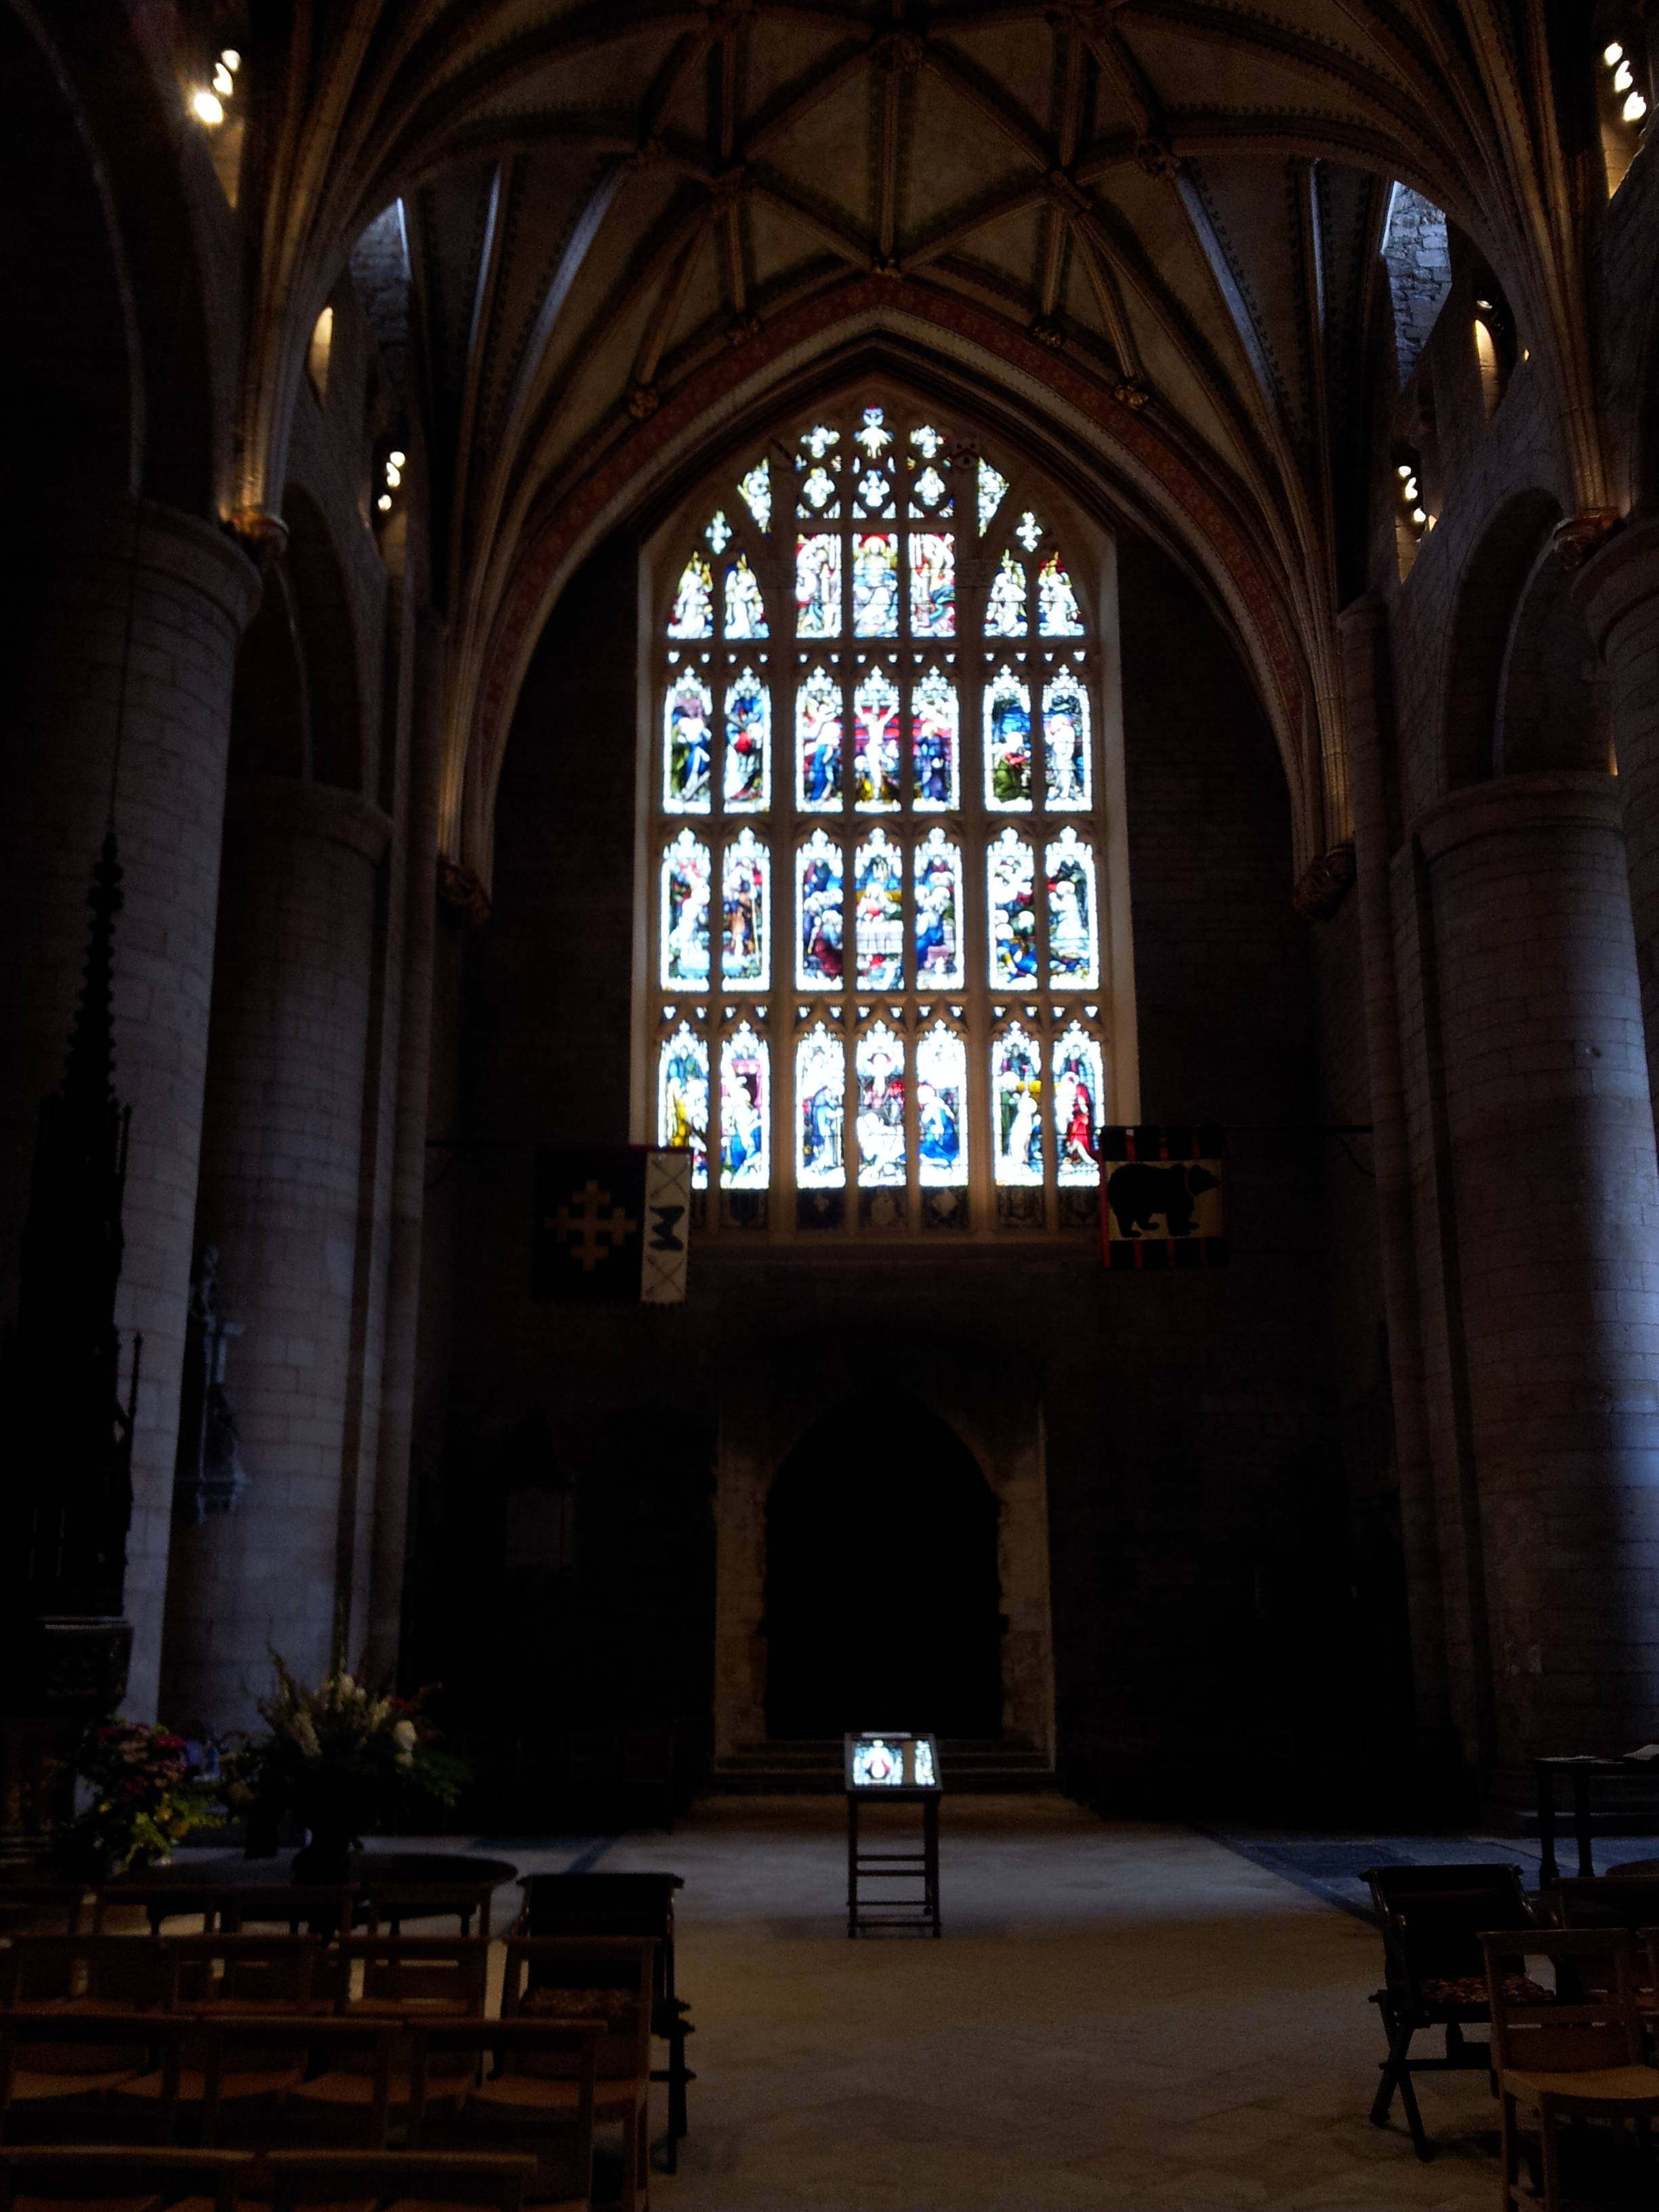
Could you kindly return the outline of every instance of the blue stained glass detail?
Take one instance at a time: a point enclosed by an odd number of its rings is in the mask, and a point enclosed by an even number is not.
[[[968,1181],[968,1145],[966,1110],[967,1054],[963,1037],[941,1021],[925,1032],[917,1044],[916,1071],[920,1179],[923,1186],[939,1188],[963,1187]]]
[[[839,810],[842,799],[842,692],[839,682],[820,665],[799,686],[796,702],[796,741],[798,768],[798,803],[808,811]]]
[[[1043,1178],[1042,1071],[1040,1043],[1015,1024],[993,1046],[994,1176],[999,1186],[1040,1185]]]
[[[952,637],[956,629],[953,533],[912,532],[909,536],[911,632],[915,637]]]
[[[1073,672],[1064,671],[1045,686],[1042,699],[1047,802],[1051,810],[1086,810],[1091,803],[1092,769],[1090,708],[1087,692]]]
[[[707,1137],[708,1097],[708,1060],[706,1044],[683,1022],[674,1034],[663,1043],[659,1056],[658,1091],[658,1142],[662,1146],[691,1151],[693,1187],[706,1188],[708,1177]]]
[[[958,706],[955,687],[935,665],[913,685],[911,696],[914,784],[913,802],[918,811],[953,811],[959,805]]]
[[[706,557],[694,551],[683,571],[666,634],[672,638],[684,640],[708,640],[714,635],[713,592],[711,571]]]
[[[722,975],[726,985],[764,990],[769,985],[769,857],[767,847],[746,827],[726,849],[723,873],[723,921]]]
[[[760,584],[750,569],[746,555],[740,554],[726,572],[725,582],[725,635],[729,641],[744,641],[766,639],[769,634]]]
[[[863,411],[862,427],[855,434],[855,441],[872,459],[878,458],[887,446],[892,444],[892,434],[884,428],[884,412],[880,407],[866,407]]]
[[[842,848],[818,829],[797,852],[797,985],[804,990],[839,987],[844,974],[843,871]]]
[[[903,1040],[879,1022],[860,1039],[854,1057],[858,1098],[856,1124],[860,1160],[858,1181],[863,1188],[903,1187],[907,1178],[905,1117],[905,1054]]]
[[[1102,1047],[1079,1024],[1072,1023],[1054,1046],[1054,1121],[1059,1182],[1061,1186],[1092,1186],[1097,1184],[1100,1173],[1096,1137],[1102,1121],[1104,1075]]]
[[[1052,551],[1041,566],[1037,580],[1039,635],[1048,637],[1084,635],[1084,624],[1072,581],[1056,551]]]
[[[898,634],[897,536],[893,532],[854,535],[853,542],[853,586],[854,634],[860,638],[894,637]]]
[[[1027,627],[1025,571],[1023,565],[1006,550],[988,593],[984,634],[988,637],[1024,637]]]
[[[1007,827],[990,847],[987,862],[990,930],[989,981],[993,988],[1016,987],[1036,977],[1037,970],[1034,896],[1035,858],[1031,846]]]
[[[985,798],[987,807],[996,811],[1028,811],[1032,807],[1031,741],[1030,692],[1024,682],[1005,665],[984,693]]]
[[[896,687],[879,670],[872,670],[854,692],[854,800],[860,811],[896,811],[900,804],[901,751],[898,720],[899,696]]]
[[[858,848],[855,859],[856,902],[856,976],[860,987],[872,991],[901,988],[903,967],[902,857],[879,828]]]
[[[797,636],[803,639],[826,639],[840,636],[842,626],[841,580],[842,541],[837,534],[817,533],[798,538],[796,572]]]
[[[877,1736],[855,1744],[853,1753],[852,1777],[854,1788],[902,1786],[905,1777],[902,1747]]]
[[[978,464],[977,499],[978,534],[983,538],[1007,489],[1008,480],[982,458]]]
[[[770,805],[770,703],[769,690],[752,669],[745,668],[726,691],[726,750],[724,779],[725,804],[729,811],[761,811]]]
[[[796,1053],[796,1178],[800,1188],[842,1188],[845,1182],[843,1145],[845,1070],[845,1045],[820,1022],[798,1044]]]
[[[1049,975],[1055,988],[1095,988],[1098,980],[1098,949],[1094,855],[1090,847],[1079,839],[1075,830],[1068,826],[1046,849],[1048,902]]]
[[[757,1037],[751,1025],[744,1022],[723,1044],[721,1052],[720,1157],[723,1188],[765,1188],[770,1182],[769,1123],[770,1120],[769,1064],[767,1044]]]
[[[662,951],[660,973],[663,987],[707,986],[710,974],[710,921],[711,864],[708,847],[684,828],[664,852],[661,873]]]
[[[937,825],[916,850],[915,859],[915,892],[916,988],[941,990],[963,988],[965,981],[960,930],[962,906],[962,866],[960,849],[948,840]]]
[[[707,813],[712,805],[712,696],[708,686],[689,669],[676,676],[669,686],[664,707],[664,810],[674,813]]]

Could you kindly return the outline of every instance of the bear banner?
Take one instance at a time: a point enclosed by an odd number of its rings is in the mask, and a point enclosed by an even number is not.
[[[1104,1127],[1098,1139],[1102,1191],[1101,1223],[1106,1265],[1112,1269],[1213,1268],[1226,1264],[1224,1164],[1224,1133],[1218,1126]]]
[[[532,1297],[538,1300],[583,1304],[678,1304],[686,1297],[687,1227],[690,1205],[692,1156],[690,1151],[586,1146],[543,1149],[538,1152],[532,1267]]]

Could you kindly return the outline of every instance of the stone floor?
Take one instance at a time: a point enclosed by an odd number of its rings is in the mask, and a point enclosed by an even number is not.
[[[703,1804],[669,1837],[627,1837],[603,1852],[606,1869],[671,1868],[686,1877],[679,1912],[679,1983],[694,2006],[692,2125],[678,2176],[653,2180],[656,2212],[1059,2212],[1103,2206],[1489,2208],[1497,2201],[1494,2114],[1483,2074],[1424,2083],[1421,2101],[1441,2155],[1419,2165],[1401,2125],[1378,2131],[1367,2123],[1381,2039],[1368,1993],[1379,1981],[1379,1940],[1357,1917],[1224,1843],[1177,1826],[1103,1823],[1058,1797],[947,1799],[942,1817],[945,1940],[845,1940],[845,1817],[840,1800],[729,1798]],[[570,1865],[574,1846],[512,1851],[524,1869]]]

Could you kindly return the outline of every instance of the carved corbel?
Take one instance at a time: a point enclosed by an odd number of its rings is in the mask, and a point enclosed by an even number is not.
[[[472,868],[441,855],[437,860],[437,890],[440,902],[462,926],[471,930],[481,927],[491,919],[492,908],[490,899],[479,877]]]

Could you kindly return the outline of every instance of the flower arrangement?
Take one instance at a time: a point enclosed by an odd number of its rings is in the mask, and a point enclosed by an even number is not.
[[[149,1865],[169,1854],[174,1844],[196,1829],[222,1825],[224,1816],[218,1774],[199,1747],[160,1727],[113,1721],[90,1728],[76,1749],[73,1771],[91,1788],[92,1803],[59,1832],[58,1853],[70,1869],[100,1877]]]
[[[435,1747],[441,1735],[423,1710],[432,1686],[407,1698],[369,1688],[346,1671],[337,1649],[323,1682],[313,1690],[298,1680],[281,1656],[272,1653],[278,1681],[275,1695],[258,1705],[266,1733],[244,1740],[225,1759],[228,1802],[248,1815],[251,1848],[257,1831],[271,1836],[282,1814],[293,1814],[311,1831],[311,1845],[295,1862],[296,1880],[343,1880],[349,1851],[407,1796],[420,1792],[451,1805],[471,1775],[462,1760]]]

